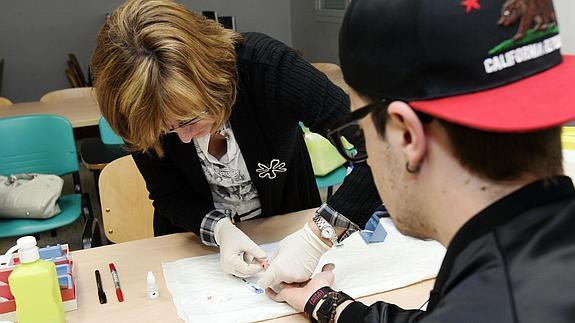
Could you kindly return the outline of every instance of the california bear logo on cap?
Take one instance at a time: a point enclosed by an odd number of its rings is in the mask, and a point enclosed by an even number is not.
[[[533,31],[545,30],[549,26],[555,25],[556,19],[551,0],[509,0],[504,3],[501,12],[501,17],[497,24],[507,27],[516,23],[520,19],[519,27],[517,32],[513,38],[516,41],[522,39],[525,35],[532,23],[535,23]]]
[[[551,0],[508,0],[503,5],[501,11],[501,16],[497,24],[506,27],[516,24],[519,20],[519,25],[516,34],[510,39],[503,41],[488,51],[488,55],[495,55],[484,60],[485,73],[494,73],[527,61],[538,58],[561,48],[561,41],[553,7]],[[529,29],[533,24],[533,28]]]

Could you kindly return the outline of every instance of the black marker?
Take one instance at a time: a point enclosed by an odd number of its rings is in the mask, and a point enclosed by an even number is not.
[[[108,302],[107,301],[106,295],[102,288],[102,285],[101,278],[99,270],[95,270],[95,274],[97,287],[98,291],[98,295],[100,303],[100,304],[104,304]]]

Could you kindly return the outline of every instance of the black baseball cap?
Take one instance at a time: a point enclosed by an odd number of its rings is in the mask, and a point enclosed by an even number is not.
[[[550,0],[353,0],[346,12],[340,32],[340,62],[346,83],[360,93],[374,97],[407,101],[412,108],[449,121],[470,127],[490,131],[513,132],[530,131],[560,125],[575,118],[575,96],[570,92],[575,83],[575,56],[561,54],[561,39],[553,5]]]

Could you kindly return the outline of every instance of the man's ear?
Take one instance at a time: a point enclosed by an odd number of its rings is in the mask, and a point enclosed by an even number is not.
[[[427,140],[423,125],[415,112],[406,102],[396,101],[390,104],[388,108],[388,116],[389,120],[387,129],[393,130],[394,138],[402,151],[409,169],[418,169],[422,164],[427,148]]]

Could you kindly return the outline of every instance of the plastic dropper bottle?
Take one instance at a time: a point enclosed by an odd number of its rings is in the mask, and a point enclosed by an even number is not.
[[[61,323],[65,322],[63,305],[55,267],[54,263],[40,259],[38,249],[36,245],[36,239],[32,236],[26,236],[17,240],[17,245],[10,249],[6,254],[8,255],[17,250],[19,251],[20,265],[17,265],[8,277],[10,290],[15,298],[16,304],[16,312],[19,323],[34,323],[38,322],[53,323]]]
[[[155,277],[153,273],[154,272],[148,271],[147,276],[147,294],[149,299],[156,299],[159,297],[159,293]]]

